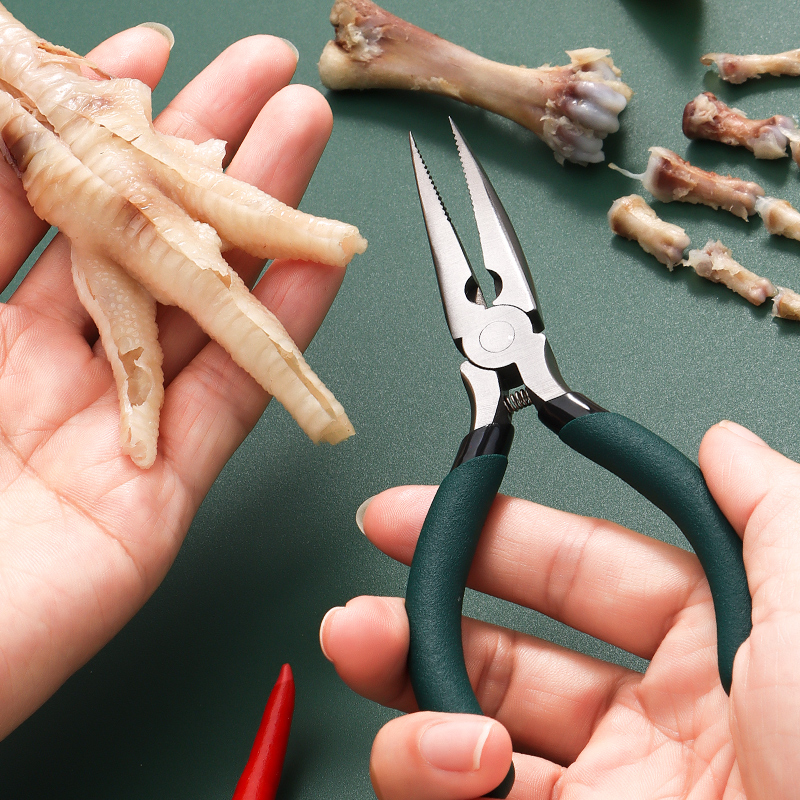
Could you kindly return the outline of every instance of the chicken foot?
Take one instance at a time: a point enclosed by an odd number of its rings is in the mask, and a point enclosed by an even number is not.
[[[262,258],[289,257],[342,266],[367,246],[355,227],[297,211],[221,171],[224,143],[213,141],[201,145],[157,133],[152,126],[149,89],[138,81],[111,79],[100,74],[81,56],[38,39],[0,5],[0,137],[3,153],[20,176],[35,212],[68,236],[73,248],[73,275],[78,294],[97,325],[117,383],[121,412],[121,443],[138,465],[148,467],[155,457],[159,410],[163,397],[160,350],[155,325],[155,300],[187,309],[205,331],[286,407],[313,440],[339,441],[354,432],[340,404],[313,373],[278,320],[257,301],[220,254],[231,244]]]
[[[80,300],[95,322],[117,386],[120,405],[120,447],[139,467],[151,466],[155,459],[160,417],[151,410],[161,408],[164,394],[162,364],[163,356],[159,341],[156,320],[156,302],[152,295],[116,263],[100,255],[73,247],[71,252],[73,279]]]

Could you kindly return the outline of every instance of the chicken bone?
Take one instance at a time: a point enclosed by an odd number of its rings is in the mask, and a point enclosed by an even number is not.
[[[757,198],[756,205],[756,211],[762,219],[765,227],[768,232],[775,235],[779,235],[789,238],[800,240],[800,212],[787,201],[772,197],[765,196]]]
[[[778,290],[768,279],[759,276],[744,267],[733,258],[731,250],[719,241],[709,240],[702,250],[696,249],[690,250],[684,264],[694,269],[698,275],[711,281],[723,284],[756,306],[761,305],[767,299],[774,296]]]
[[[707,205],[715,209],[721,208],[744,219],[755,213],[756,198],[766,193],[759,184],[701,169],[691,164],[672,151],[662,147],[651,147],[647,168],[644,173],[634,173],[609,163],[609,167],[631,178],[641,181],[643,186],[657,199],[663,202],[679,201]]]
[[[780,53],[765,55],[756,54],[744,55],[737,55],[729,53],[707,53],[700,58],[702,64],[709,66],[715,66],[721,78],[733,84],[740,84],[751,78],[759,78],[764,74],[769,74],[775,76],[800,76],[800,49],[794,49]]]
[[[791,137],[797,135],[795,121],[790,117],[779,115],[766,119],[751,120],[742,111],[728,106],[710,92],[703,92],[687,104],[684,110],[682,122],[683,133],[689,138],[713,140],[733,146],[742,146],[754,153],[757,158],[766,159],[774,159],[787,156],[786,149]]]
[[[652,208],[640,195],[632,194],[615,200],[608,212],[608,220],[612,231],[616,234],[637,242],[644,251],[652,255],[671,270],[683,261],[685,251],[690,245],[690,239],[683,228],[660,219]]]
[[[571,161],[582,165],[603,161],[603,138],[619,129],[618,116],[633,95],[631,89],[620,80],[621,73],[609,56],[610,51],[591,48],[569,51],[570,65],[544,66],[533,69],[491,61],[393,15],[368,0],[335,0],[330,17],[337,37],[325,45],[319,63],[320,76],[326,87],[335,90],[372,88],[418,90],[445,96],[485,109],[511,119],[536,133],[553,151],[558,162]]]
[[[710,281],[723,284],[755,305],[761,305],[771,296],[774,301],[773,315],[791,319],[800,319],[800,296],[788,289],[778,289],[767,279],[757,275],[744,267],[733,258],[731,251],[719,241],[709,240],[704,248],[688,250],[684,259],[684,253],[690,245],[690,239],[682,228],[660,219],[642,197],[636,194],[619,198],[613,203],[608,213],[609,222],[613,233],[638,242],[644,251],[654,256],[672,271],[677,264],[693,268],[697,275]]]
[[[773,298],[773,307],[772,312],[774,317],[797,321],[800,321],[800,294],[792,290],[785,287],[778,287],[778,292]]]

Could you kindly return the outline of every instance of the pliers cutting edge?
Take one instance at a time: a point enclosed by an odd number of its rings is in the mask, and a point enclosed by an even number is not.
[[[461,636],[461,613],[466,579],[484,522],[504,475],[513,435],[512,413],[534,405],[540,420],[573,449],[617,475],[673,519],[695,551],[705,571],[713,597],[717,627],[718,666],[722,685],[729,693],[734,655],[751,631],[751,601],[742,556],[742,543],[709,493],[699,468],[666,441],[624,416],[609,412],[565,384],[548,343],[530,271],[515,231],[486,174],[451,119],[451,125],[470,194],[485,266],[497,285],[495,301],[488,307],[460,240],[411,134],[410,141],[416,180],[447,323],[456,346],[466,358],[460,370],[472,407],[471,430],[462,442],[452,469],[438,490],[423,527],[409,573],[406,602],[411,631],[409,668],[416,699],[423,710],[482,714],[466,673]],[[513,784],[513,766],[506,779],[489,797],[505,797]]]

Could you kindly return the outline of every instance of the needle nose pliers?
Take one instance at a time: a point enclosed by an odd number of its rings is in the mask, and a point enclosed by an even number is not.
[[[718,668],[723,688],[729,693],[734,655],[751,630],[751,600],[742,558],[742,543],[709,493],[699,468],[678,450],[647,429],[624,416],[610,412],[565,385],[548,342],[530,270],[511,222],[483,169],[452,120],[451,124],[472,203],[485,266],[497,285],[494,303],[488,305],[447,211],[411,134],[411,150],[418,191],[447,323],[456,346],[465,358],[460,371],[472,407],[471,429],[461,444],[451,471],[440,485],[422,529],[409,574],[405,601],[411,629],[409,671],[418,706],[424,710],[482,714],[466,673],[461,636],[461,615],[465,582],[484,522],[505,472],[513,435],[512,413],[534,405],[541,421],[573,449],[617,475],[672,518],[696,552],[707,577],[713,598],[717,627]],[[489,797],[505,797],[513,783],[513,766],[505,781]]]

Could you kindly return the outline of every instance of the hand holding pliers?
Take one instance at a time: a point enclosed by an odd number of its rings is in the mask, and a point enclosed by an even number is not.
[[[547,340],[531,273],[514,229],[486,174],[451,119],[451,123],[472,203],[485,265],[497,284],[495,301],[488,305],[445,207],[412,136],[411,151],[419,195],[448,326],[456,346],[465,357],[460,371],[471,403],[472,427],[460,446],[452,469],[439,488],[424,524],[409,573],[406,602],[411,631],[409,671],[420,709],[482,714],[465,670],[461,634],[461,613],[466,579],[484,522],[505,473],[513,436],[512,413],[534,405],[541,421],[573,449],[620,477],[663,511],[678,525],[695,551],[706,574],[713,598],[717,625],[718,666],[722,685],[729,693],[734,655],[751,630],[751,601],[742,556],[742,543],[709,493],[699,468],[670,444],[625,416],[609,412],[565,384]],[[513,782],[513,767],[503,784],[488,796],[505,798]]]

